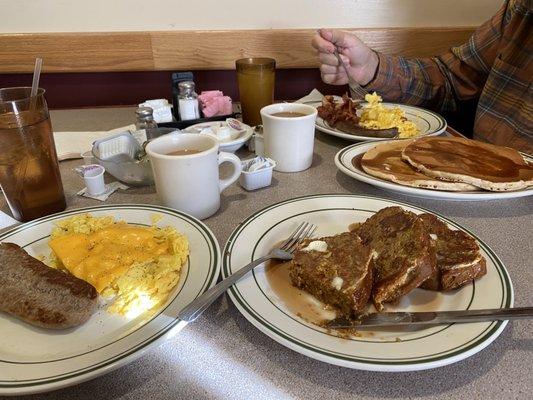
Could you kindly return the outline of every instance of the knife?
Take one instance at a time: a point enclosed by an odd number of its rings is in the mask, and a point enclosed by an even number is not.
[[[353,319],[342,317],[331,320],[323,326],[334,329],[343,328],[377,327],[384,326],[392,327],[397,326],[434,325],[457,323],[470,323],[491,321],[498,320],[509,320],[533,318],[533,307],[519,307],[515,308],[488,309],[476,310],[447,311],[427,312],[390,312],[363,314]]]

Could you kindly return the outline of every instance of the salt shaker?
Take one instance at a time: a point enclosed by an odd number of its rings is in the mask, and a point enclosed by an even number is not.
[[[153,117],[153,109],[149,107],[139,107],[135,112],[137,117],[136,124],[136,131],[132,133],[132,134],[139,143],[141,145],[149,139],[151,139],[156,131],[158,126]]]
[[[178,84],[179,91],[178,100],[178,105],[180,120],[184,121],[187,120],[197,119],[200,117],[198,100],[198,96],[195,90],[195,86],[194,82],[190,81],[183,81]]]

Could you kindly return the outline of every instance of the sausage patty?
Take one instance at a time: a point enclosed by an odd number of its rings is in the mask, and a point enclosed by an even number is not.
[[[30,256],[18,245],[11,243],[0,243],[0,310],[13,315],[32,325],[53,329],[62,329],[75,327],[85,323],[96,310],[98,299],[98,293],[92,285],[74,276],[49,267],[40,261]]]

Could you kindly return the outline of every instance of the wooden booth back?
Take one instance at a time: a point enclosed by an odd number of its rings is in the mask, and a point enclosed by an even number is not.
[[[276,78],[276,97],[280,99],[294,99],[302,96],[315,87],[331,93],[342,93],[346,88],[327,87],[320,80],[316,55],[310,43],[315,31],[311,29],[280,29],[271,30],[179,31],[80,33],[42,33],[0,34],[0,87],[30,84],[35,57],[43,57],[44,67],[41,83],[46,90],[49,104],[53,108],[120,105],[137,103],[149,98],[170,98],[170,76],[172,71],[194,71],[198,90],[220,89],[238,100],[233,61],[239,58],[258,56],[276,58],[278,70]],[[449,28],[409,28],[351,29],[368,45],[387,54],[420,57],[435,55],[466,41],[473,31],[470,27]]]

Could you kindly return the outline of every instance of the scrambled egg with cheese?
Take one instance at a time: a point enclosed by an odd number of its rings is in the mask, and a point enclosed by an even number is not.
[[[359,124],[365,128],[374,129],[388,129],[396,127],[398,130],[398,136],[401,138],[408,138],[416,136],[420,134],[420,130],[413,122],[406,119],[404,113],[399,107],[387,108],[382,105],[382,98],[374,92],[374,93],[365,95],[365,100],[368,104],[363,109]]]
[[[82,214],[59,221],[52,230],[49,245],[52,250],[50,266],[65,270],[94,286],[101,296],[112,301],[107,310],[129,317],[134,317],[166,301],[167,297],[179,281],[181,268],[189,255],[189,246],[187,238],[172,227],[160,228],[154,225],[149,227],[129,224],[123,221],[116,221],[112,216],[94,217],[89,214]]]

